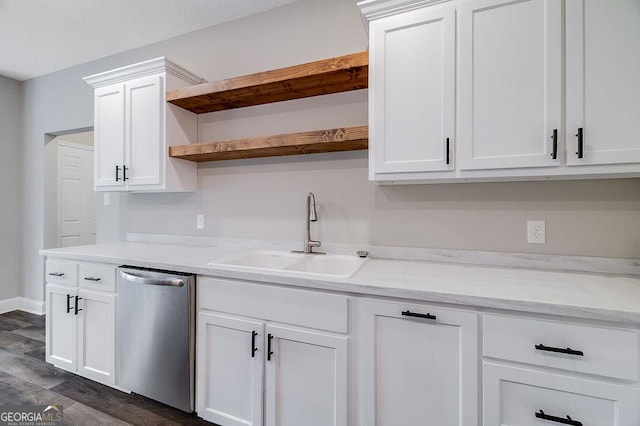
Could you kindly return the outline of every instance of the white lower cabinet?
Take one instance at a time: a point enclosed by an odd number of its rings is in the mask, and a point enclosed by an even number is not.
[[[478,424],[478,373],[477,314],[473,312],[397,302],[360,299],[358,303],[358,369],[359,426],[427,425],[470,426]]]
[[[575,426],[631,426],[640,425],[640,389],[638,385],[638,375],[640,340],[637,330],[600,325],[572,323],[551,318],[544,319],[492,314],[485,314],[483,318],[483,409],[484,425],[506,425],[511,426],[564,424]]]
[[[78,321],[73,309],[75,298],[78,294],[78,289],[70,287],[65,287],[54,285],[46,285],[46,360],[51,363],[59,367],[69,371],[76,371],[77,367],[77,327]]]
[[[640,424],[640,393],[637,387],[584,378],[579,378],[527,368],[517,367],[485,362],[483,366],[484,370],[484,425],[502,425],[515,426],[564,424],[575,426],[631,426]]]
[[[197,412],[200,417],[222,426],[250,425],[254,426],[347,426],[349,417],[348,356],[349,337],[335,332],[334,328],[347,329],[348,297],[237,281],[201,277],[198,282],[197,389]],[[316,307],[305,313],[297,310],[307,305]],[[302,327],[293,320],[297,316],[301,324],[310,325],[317,328]],[[250,311],[260,314],[259,318],[245,316]],[[325,318],[327,329],[321,329]],[[240,294],[243,304],[237,299]]]
[[[53,285],[47,285],[46,340],[46,357],[47,361],[61,368],[106,384],[115,384],[115,294],[109,294]]]
[[[116,297],[115,293],[85,289],[84,279],[89,277],[86,286],[95,286],[102,282],[110,289],[115,278],[115,268],[111,266],[80,264],[80,288],[77,282],[71,280],[70,285],[46,284],[46,361],[58,367],[108,385],[115,385],[115,329],[116,325],[115,310]],[[52,269],[57,267],[56,262],[47,262],[47,273],[60,274]],[[93,274],[84,276],[85,265],[90,272],[102,271],[105,275]],[[77,271],[77,264],[73,264],[73,271]],[[66,271],[65,276],[72,275]]]
[[[313,331],[274,325],[266,325],[267,337],[265,400],[266,426],[273,426],[322,426],[326,425],[347,426],[348,422],[348,338],[344,336],[335,336]]]
[[[236,426],[259,426],[263,424],[262,401],[264,361],[264,323],[257,321],[229,317],[224,315],[205,312],[200,312],[198,316],[197,357],[197,411],[199,416],[207,420],[221,425]]]

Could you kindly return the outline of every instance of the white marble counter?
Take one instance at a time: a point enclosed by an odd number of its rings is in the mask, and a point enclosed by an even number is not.
[[[42,250],[41,254],[50,257],[116,264],[123,264],[193,273],[198,274],[368,295],[386,296],[469,306],[481,309],[492,308],[630,323],[640,326],[640,276],[555,271],[499,266],[483,266],[411,260],[399,260],[372,258],[349,279],[306,275],[280,274],[276,271],[256,273],[238,268],[211,267],[206,263],[247,250],[233,244],[222,244],[217,246],[164,244],[144,242],[119,242],[57,249]]]

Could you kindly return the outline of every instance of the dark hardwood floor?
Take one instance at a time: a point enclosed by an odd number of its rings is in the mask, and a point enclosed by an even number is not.
[[[57,368],[45,362],[45,317],[18,311],[14,311],[0,315],[0,405],[20,405],[27,404],[50,405],[62,405],[65,425],[214,425],[198,418],[139,395],[127,394]]]

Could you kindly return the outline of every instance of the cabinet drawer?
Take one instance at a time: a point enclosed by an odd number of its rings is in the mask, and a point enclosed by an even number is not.
[[[115,291],[115,267],[110,265],[92,264],[87,264],[81,263],[79,266],[79,286],[83,288],[113,292]]]
[[[484,315],[483,326],[484,356],[543,366],[628,380],[638,381],[639,370],[639,337],[637,332],[630,330],[604,328],[550,321],[491,315]]]
[[[640,424],[640,412],[637,401],[640,397],[640,391],[637,387],[627,386],[542,372],[524,368],[511,367],[485,362],[483,383],[484,405],[483,412],[485,425],[556,425],[565,424],[589,426],[627,426]],[[576,423],[565,423],[560,420],[568,421],[567,415]]]
[[[73,286],[77,286],[77,263],[68,261],[56,260],[46,260],[46,279],[47,283],[53,283]]]
[[[265,284],[257,284],[239,281],[202,277],[198,277],[198,302],[200,309],[206,309],[290,324],[342,333],[348,333],[348,306],[349,300],[348,296],[322,293],[314,291],[270,286]]]

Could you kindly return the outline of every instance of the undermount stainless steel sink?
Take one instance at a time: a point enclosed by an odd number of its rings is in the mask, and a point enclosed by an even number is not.
[[[208,266],[229,267],[262,271],[271,271],[288,272],[298,274],[308,274],[349,278],[369,259],[355,256],[329,254],[325,255],[295,253],[280,251],[252,251],[208,263]]]

